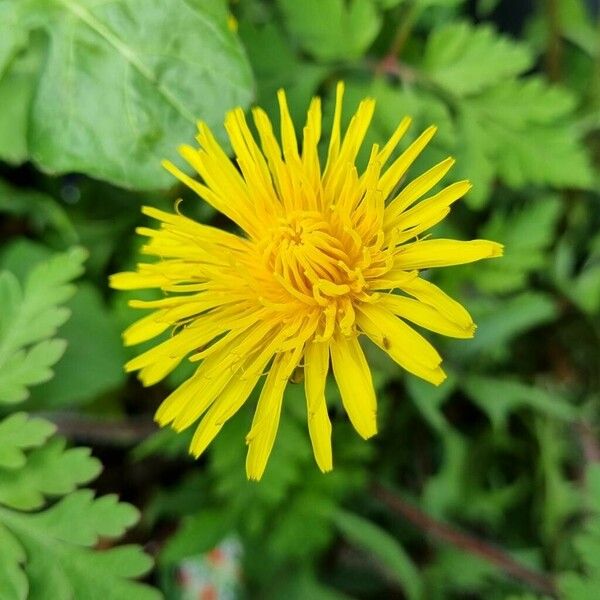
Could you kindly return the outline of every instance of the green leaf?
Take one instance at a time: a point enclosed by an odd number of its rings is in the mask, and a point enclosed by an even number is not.
[[[37,0],[22,5],[23,19],[28,18],[49,37],[48,51],[28,113],[30,117],[27,135],[29,154],[41,169],[50,173],[81,172],[128,188],[139,189],[165,188],[174,182],[160,166],[161,158],[175,158],[177,145],[193,140],[196,120],[202,119],[217,130],[217,135],[223,139],[222,123],[225,109],[248,104],[252,96],[252,77],[241,46],[227,25],[227,14],[224,3],[176,0],[149,3],[143,0],[121,0],[105,3],[82,0]]]
[[[240,25],[239,34],[246,48],[257,79],[257,103],[271,115],[278,114],[277,90],[281,88],[285,89],[291,115],[297,127],[305,121],[307,105],[320,84],[327,76],[331,70],[330,66],[311,63],[301,58],[294,52],[284,34],[275,24],[270,22],[261,27],[256,27],[244,20]]]
[[[334,516],[334,522],[342,534],[347,538],[349,542],[361,548],[371,554],[386,567],[390,574],[402,588],[408,599],[421,598],[422,583],[419,572],[407,553],[397,540],[376,524],[363,518],[356,514],[339,510]]]
[[[74,544],[89,546],[96,544],[100,537],[109,538],[118,538],[131,526],[139,520],[139,513],[132,505],[119,502],[117,495],[107,495],[94,500],[94,493],[90,490],[86,489],[73,492],[47,510],[30,516],[29,523],[42,530],[54,539]]]
[[[562,573],[558,579],[558,586],[562,597],[566,600],[594,600],[600,587],[600,468],[597,464],[591,463],[586,470],[586,486],[589,513],[582,529],[575,537],[574,546],[584,568],[584,574],[572,572]]]
[[[507,426],[507,420],[511,412],[522,407],[528,407],[562,420],[573,421],[577,416],[577,409],[558,393],[553,393],[539,386],[527,385],[515,379],[470,375],[460,384],[469,396],[488,416],[494,427],[500,431]]]
[[[573,99],[565,90],[549,86],[537,77],[524,80],[504,83],[464,102],[461,108],[464,120],[478,129],[481,135],[471,138],[472,147],[470,152],[481,152],[494,166],[498,176],[509,186],[519,188],[527,184],[577,187],[582,188],[590,187],[593,180],[588,158],[571,121]]]
[[[477,266],[476,274],[478,287],[491,293],[516,291],[526,286],[528,273],[541,270],[547,263],[546,250],[553,240],[558,220],[562,210],[562,202],[553,195],[529,200],[522,208],[506,212],[495,211],[491,218],[481,230],[479,235],[485,239],[491,239],[504,244],[505,252],[501,261],[489,261]]]
[[[480,92],[486,88],[525,71],[532,64],[532,58],[526,47],[497,34],[490,26],[474,27],[465,22],[449,24],[434,30],[430,37],[426,46],[422,68],[434,82],[458,96],[465,96]]]
[[[428,424],[442,435],[449,429],[449,424],[442,411],[442,407],[456,389],[456,378],[452,373],[448,373],[448,378],[444,383],[439,386],[432,386],[429,383],[415,377],[411,377],[406,379],[405,383],[409,397]]]
[[[26,461],[24,450],[40,446],[54,433],[55,427],[50,423],[42,419],[28,417],[25,413],[15,413],[0,422],[0,468],[8,468],[13,469],[22,467]]]
[[[308,0],[301,2],[294,0],[277,0],[289,33],[298,43],[302,49],[317,59],[323,61],[349,60],[361,56],[373,42],[381,26],[381,20],[374,2],[370,0]]]
[[[129,580],[144,574],[151,566],[151,560],[136,546],[117,547],[103,552],[91,549],[101,539],[113,539],[122,535],[126,529],[137,522],[139,514],[133,506],[119,502],[115,495],[96,498],[91,490],[74,490],[76,486],[96,476],[100,468],[99,462],[89,456],[89,449],[83,448],[65,449],[64,441],[59,438],[45,439],[54,427],[49,422],[19,414],[0,421],[0,456],[10,456],[5,447],[13,447],[13,459],[8,469],[4,462],[0,468],[0,595],[0,600],[74,600],[95,600],[99,598],[154,600],[160,597],[158,591]],[[46,509],[44,495],[67,495]],[[37,512],[21,512],[36,508]]]
[[[74,490],[78,485],[89,482],[97,476],[102,468],[98,460],[90,456],[90,451],[86,448],[65,449],[65,441],[60,438],[54,438],[45,445],[35,449],[28,455],[26,463],[22,469],[6,469],[0,468],[0,504],[16,508],[27,510],[38,508],[44,504],[45,496],[55,496],[67,494]]]
[[[12,164],[20,164],[26,161],[29,155],[27,138],[29,123],[29,112],[37,83],[37,77],[43,58],[43,51],[39,39],[29,41],[27,49],[23,48],[21,53],[12,60],[4,73],[0,70],[0,105],[2,109],[0,113],[0,159]],[[5,23],[0,15],[0,23]],[[7,29],[3,28],[3,38]],[[12,25],[8,28],[14,27],[17,31],[18,27]],[[17,7],[17,2],[12,5]],[[23,33],[26,41],[27,36]]]
[[[72,317],[60,328],[60,334],[67,342],[66,352],[55,368],[56,377],[32,390],[31,400],[36,406],[49,407],[70,406],[92,401],[96,397],[120,386],[126,380],[123,366],[126,356],[122,343],[119,329],[97,289],[89,284],[85,283],[80,285],[77,292],[67,305]]]
[[[78,235],[65,209],[52,197],[44,193],[34,190],[15,188],[0,179],[0,212],[19,217],[25,217],[37,232],[43,232],[47,229],[52,229],[61,236],[61,241],[71,244],[78,243]],[[4,113],[0,111],[0,122]],[[0,141],[3,135],[0,130]]]
[[[0,299],[3,309],[0,319],[0,402],[11,403],[22,401],[28,396],[27,386],[47,381],[52,375],[50,368],[63,354],[66,344],[60,340],[50,339],[69,316],[69,311],[60,305],[70,297],[75,290],[69,282],[82,272],[86,253],[82,248],[74,248],[63,254],[58,254],[38,264],[28,273],[23,290],[15,276],[9,272],[0,273]]]
[[[231,533],[233,522],[221,508],[205,508],[195,514],[183,519],[179,528],[175,534],[170,537],[168,542],[161,552],[160,559],[162,564],[175,564],[187,557],[207,552],[216,546],[227,534]]]
[[[483,351],[493,353],[503,352],[506,346],[512,339],[521,334],[553,319],[556,314],[556,307],[550,296],[540,293],[527,291],[511,298],[491,302],[471,303],[476,322],[478,327],[474,339],[469,342],[468,346],[461,346],[461,351],[471,357]]]
[[[26,46],[27,42],[27,32],[21,22],[19,8],[18,4],[12,0],[0,0],[0,22],[3,26],[3,34],[0,38],[0,76],[1,76],[17,52]]]
[[[25,570],[30,586],[28,600],[43,600],[49,598],[60,600],[92,600],[103,597],[119,600],[155,600],[161,597],[158,591],[129,580],[147,572],[151,566],[151,559],[136,546],[123,546],[100,552],[61,539],[64,531],[52,526],[51,518],[37,520],[35,515],[19,514],[1,510],[0,519],[19,542],[22,549],[27,556]],[[73,523],[77,525],[77,519],[81,520],[81,515],[75,514]]]
[[[0,549],[2,552],[2,559],[0,562],[0,581],[2,584],[0,587],[0,600],[26,600],[28,596],[28,582],[26,576],[20,565],[26,561],[26,555],[24,550],[7,528],[0,524]]]
[[[583,264],[577,272],[575,272],[575,253],[572,242],[569,238],[562,239],[557,248],[554,260],[554,277],[559,288],[571,301],[586,313],[593,314],[600,311],[600,235],[597,235],[589,241],[588,254]]]

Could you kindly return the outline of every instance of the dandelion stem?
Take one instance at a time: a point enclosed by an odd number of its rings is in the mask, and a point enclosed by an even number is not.
[[[477,537],[459,530],[428,515],[423,511],[401,497],[398,493],[377,483],[373,490],[374,495],[390,509],[410,522],[416,527],[437,540],[450,544],[493,565],[509,576],[541,592],[557,598],[557,592],[553,582],[549,575],[532,569],[515,560],[509,553]]]

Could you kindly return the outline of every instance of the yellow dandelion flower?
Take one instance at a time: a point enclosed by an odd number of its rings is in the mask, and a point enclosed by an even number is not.
[[[420,237],[449,213],[451,205],[470,189],[469,181],[457,182],[427,196],[455,163],[449,157],[406,184],[406,172],[436,132],[435,126],[427,129],[394,160],[390,159],[411,121],[405,117],[384,147],[372,147],[367,168],[361,174],[354,164],[374,112],[375,100],[363,99],[342,136],[341,123],[343,83],[337,85],[335,112],[325,166],[321,167],[317,149],[321,135],[321,99],[312,99],[299,145],[283,91],[279,91],[281,145],[265,112],[257,107],[252,112],[260,142],[252,134],[240,107],[228,113],[224,124],[237,160],[232,163],[205,123],[199,123],[198,147],[182,146],[179,153],[197,171],[203,182],[193,179],[166,160],[166,169],[239,227],[239,235],[205,225],[184,216],[145,207],[142,212],[160,222],[160,229],[141,227],[137,232],[149,239],[142,253],[158,258],[154,262],[138,264],[137,271],[114,274],[110,284],[117,289],[160,288],[165,298],[153,301],[131,301],[132,306],[153,311],[124,331],[125,344],[139,344],[171,329],[172,336],[127,363],[126,371],[137,371],[144,385],[152,385],[166,376],[186,357],[199,365],[194,374],[166,398],[156,413],[157,423],[182,431],[200,420],[189,449],[197,458],[244,403],[266,372],[247,442],[247,476],[257,481],[262,476],[276,436],[285,388],[298,366],[303,367],[309,432],[317,465],[324,472],[332,469],[331,428],[325,397],[325,381],[331,365],[345,411],[357,432],[365,439],[377,433],[377,404],[370,371],[358,338],[364,334],[407,371],[438,386],[445,378],[440,357],[432,345],[406,322],[455,338],[472,338],[475,327],[466,309],[420,275],[420,270],[472,262],[502,255],[502,245],[486,240],[461,241]]]

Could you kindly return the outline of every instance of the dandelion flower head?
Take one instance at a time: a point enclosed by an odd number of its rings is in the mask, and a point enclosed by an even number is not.
[[[331,366],[345,411],[357,432],[365,439],[377,433],[377,403],[370,370],[358,338],[367,337],[407,371],[438,386],[445,378],[439,353],[411,324],[457,339],[473,337],[475,326],[466,309],[421,275],[420,270],[466,263],[502,255],[502,245],[486,240],[461,241],[429,238],[425,234],[449,213],[451,205],[470,189],[469,181],[460,181],[431,193],[455,162],[449,157],[407,183],[406,172],[436,132],[434,126],[427,129],[394,159],[395,151],[411,122],[405,117],[385,145],[372,147],[367,167],[360,173],[355,163],[374,112],[375,100],[367,98],[361,102],[343,134],[341,129],[343,84],[337,86],[334,117],[324,167],[319,161],[318,146],[321,136],[321,99],[312,99],[300,141],[296,135],[283,90],[278,93],[281,129],[279,141],[265,112],[257,107],[251,112],[258,137],[254,136],[240,107],[228,113],[224,124],[236,157],[233,163],[204,122],[199,123],[198,148],[182,146],[179,153],[200,175],[201,183],[165,160],[164,165],[172,174],[235,224],[237,234],[202,224],[182,215],[145,207],[142,212],[160,223],[157,229],[142,227],[137,231],[148,239],[142,251],[155,259],[139,264],[136,271],[112,275],[111,285],[118,289],[159,288],[165,297],[152,301],[131,300],[131,306],[152,311],[123,332],[126,345],[144,342],[169,330],[172,335],[127,363],[127,371],[138,371],[144,386],[157,383],[186,359],[198,364],[194,374],[168,396],[156,412],[157,423],[182,431],[198,422],[189,450],[197,458],[258,386],[262,386],[247,441],[246,471],[250,479],[261,479],[275,441],[286,385],[297,368],[303,368],[309,432],[317,464],[323,472],[332,469],[331,426],[325,395],[325,381]]]

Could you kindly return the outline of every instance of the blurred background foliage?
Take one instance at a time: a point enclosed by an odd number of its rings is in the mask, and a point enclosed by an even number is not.
[[[228,4],[215,0],[0,0],[0,599],[265,598],[305,599],[376,598],[595,599],[600,597],[600,59],[600,7],[594,0],[241,0]],[[433,122],[439,133],[413,169],[415,174],[450,154],[458,159],[452,177],[471,179],[475,187],[438,231],[460,238],[486,237],[507,245],[503,260],[435,272],[436,281],[470,308],[479,326],[474,341],[438,339],[450,379],[438,389],[405,375],[369,346],[380,402],[380,434],[367,444],[351,432],[332,385],[328,395],[334,426],[335,470],[323,476],[312,462],[301,386],[288,387],[280,431],[265,478],[258,484],[245,481],[243,439],[251,418],[251,406],[233,418],[199,463],[186,457],[187,436],[155,431],[150,416],[169,389],[186,376],[185,365],[165,383],[146,390],[124,374],[120,331],[137,316],[127,305],[128,294],[108,292],[107,274],[133,265],[139,243],[133,236],[143,202],[168,209],[182,195],[184,212],[219,226],[219,217],[169,178],[159,165],[160,158],[176,159],[176,145],[193,139],[195,119],[204,118],[224,142],[222,121],[226,108],[262,104],[276,122],[275,90],[285,87],[298,128],[312,95],[322,95],[330,124],[335,81],[346,80],[346,116],[366,94],[378,100],[368,143],[385,141],[404,114],[413,116],[412,136]],[[206,586],[191,596],[190,565],[203,566],[224,542],[235,548],[232,572],[203,575]]]

